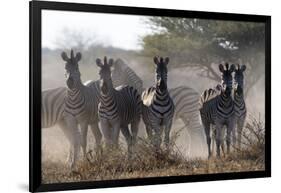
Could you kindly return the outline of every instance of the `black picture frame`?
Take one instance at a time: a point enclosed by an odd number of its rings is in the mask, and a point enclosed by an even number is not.
[[[263,15],[250,15],[244,14],[222,13],[193,11],[162,9],[118,6],[98,5],[88,4],[72,3],[37,1],[29,1],[30,21],[30,56],[30,107],[30,129],[29,131],[30,135],[29,152],[30,156],[29,167],[29,192],[46,191],[72,190],[81,189],[116,187],[145,185],[175,183],[222,180],[269,177],[271,176],[271,17]],[[204,19],[229,20],[242,21],[261,22],[265,23],[266,29],[265,40],[266,38],[265,51],[265,89],[266,93],[265,98],[265,123],[266,127],[265,136],[266,141],[265,148],[265,171],[256,171],[229,173],[193,175],[189,176],[180,176],[158,177],[132,179],[112,180],[88,182],[63,183],[49,184],[42,184],[41,179],[41,18],[42,10],[54,10],[73,11],[88,12],[111,13],[117,13],[133,15],[159,16],[182,17],[193,17]]]

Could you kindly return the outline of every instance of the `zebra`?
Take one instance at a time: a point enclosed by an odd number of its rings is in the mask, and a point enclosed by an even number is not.
[[[65,87],[57,87],[59,88],[47,89],[42,91],[41,114],[41,128],[48,128],[57,125],[61,126],[63,124],[62,121],[65,108],[65,98],[67,94],[67,88]],[[96,101],[95,106],[95,112],[97,112],[98,104],[99,100],[99,81],[90,81],[83,84],[91,88]],[[96,139],[96,144],[98,150],[100,146],[101,137],[98,131],[99,130],[96,130],[98,123],[97,113],[94,115],[96,118],[96,123],[92,123],[91,128]],[[84,157],[86,153],[87,139],[87,128],[83,130],[82,146],[83,150]]]
[[[84,156],[86,156],[87,137],[88,125],[90,125],[95,138],[97,147],[100,147],[102,136],[98,126],[97,111],[98,99],[97,92],[92,88],[85,86],[82,82],[80,77],[81,75],[79,69],[78,63],[81,59],[82,56],[80,52],[78,52],[75,57],[73,50],[71,50],[70,59],[65,52],[62,52],[61,56],[65,62],[66,78],[66,86],[67,84],[66,94],[64,98],[64,108],[62,118],[58,123],[60,127],[63,130],[71,145],[72,146],[70,152],[73,153],[73,157],[71,157],[71,166],[72,170],[75,167],[81,145],[83,152]],[[80,125],[81,133],[78,129],[78,125]]]
[[[115,61],[114,66],[114,67],[112,71],[112,76],[113,86],[116,87],[120,86],[121,85],[128,85],[134,87],[138,92],[141,95],[144,89],[143,88],[143,82],[139,76],[126,64],[125,63],[122,59],[119,58]]]
[[[246,67],[245,65],[241,65],[241,67],[238,63],[237,68],[235,68],[234,81],[234,95],[235,113],[236,119],[237,133],[237,137],[238,147],[240,150],[241,146],[241,138],[242,132],[246,117],[247,113],[246,105],[245,103],[243,91],[244,81],[244,74],[243,74],[246,69]],[[236,137],[236,133],[234,130],[233,135],[235,139]]]
[[[115,89],[112,82],[111,75],[111,68],[114,62],[112,58],[107,61],[107,57],[104,57],[103,64],[100,58],[96,59],[96,63],[99,68],[100,66],[99,76],[100,74],[100,102],[98,108],[99,124],[104,136],[106,144],[114,147],[118,146],[118,141],[120,129],[126,140],[128,148],[128,157],[131,157],[132,151],[132,147],[135,145],[138,132],[138,126],[140,121],[142,108],[141,103],[141,98],[137,90],[132,87],[128,86],[121,86]],[[128,127],[129,123],[131,127],[131,132]]]
[[[60,122],[63,116],[62,117],[64,110],[65,105],[64,100],[67,93],[67,88],[63,87],[57,87],[59,88],[47,89],[42,91],[41,98],[41,128],[48,128],[53,126]]]
[[[205,138],[202,129],[202,127],[199,116],[199,105],[198,98],[200,97],[199,93],[192,88],[185,86],[179,86],[174,88],[169,89],[169,93],[174,103],[175,109],[174,116],[174,120],[181,119],[188,130],[190,136],[190,140],[188,154],[189,155],[192,148],[194,153],[200,152],[204,149],[203,142]],[[114,68],[112,71],[112,79],[114,87],[122,85],[127,85],[132,86],[137,89],[140,94],[145,90],[143,87],[143,80],[120,58],[115,61]],[[198,151],[199,148],[201,151]]]
[[[220,157],[220,147],[222,143],[223,126],[227,126],[226,144],[227,142],[227,152],[230,153],[230,136],[235,124],[234,102],[232,98],[232,85],[233,79],[232,74],[236,66],[231,65],[229,69],[229,63],[225,63],[225,70],[224,65],[220,64],[219,69],[221,73],[221,77],[222,81],[220,86],[217,86],[218,89],[212,89],[212,88],[205,90],[202,94],[200,98],[200,112],[202,123],[204,127],[205,131],[208,148],[208,154],[210,159],[211,155],[211,141],[210,132],[211,124],[215,125],[216,139],[216,147],[217,157]]]
[[[170,96],[167,87],[167,72],[168,74],[167,64],[169,63],[169,59],[167,56],[164,60],[162,57],[154,57],[154,63],[156,64],[156,68],[155,79],[156,85],[155,87],[151,87],[145,90],[142,94],[143,106],[142,113],[144,122],[146,126],[147,135],[152,142],[158,152],[162,141],[162,135],[163,129],[165,133],[164,142],[168,149],[170,131],[172,126],[174,113],[174,105],[173,101]]]

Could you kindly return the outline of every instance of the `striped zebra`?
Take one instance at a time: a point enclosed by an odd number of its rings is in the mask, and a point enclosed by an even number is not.
[[[114,67],[112,71],[112,76],[113,86],[116,87],[120,86],[121,85],[126,85],[134,87],[138,92],[141,95],[144,89],[143,88],[143,82],[139,76],[126,64],[125,63],[122,59],[119,58],[115,61],[114,66]]]
[[[108,62],[105,56],[103,64],[99,57],[96,61],[97,66],[100,67],[99,76],[100,74],[100,87],[101,91],[100,96],[100,102],[98,108],[98,114],[100,122],[100,128],[101,128],[107,145],[117,146],[119,137],[120,129],[126,140],[128,147],[128,156],[130,157],[132,153],[132,148],[136,141],[141,114],[141,99],[136,89],[132,87],[128,86],[124,87],[119,87],[114,89],[111,77],[111,68],[113,64],[113,59],[110,59]],[[131,127],[131,131],[129,130],[128,125]]]
[[[221,64],[219,65],[219,69],[221,73],[221,86],[219,86],[221,90],[217,89],[208,89],[203,92],[200,98],[200,112],[202,123],[204,127],[205,131],[208,148],[208,154],[210,159],[211,153],[211,138],[210,134],[211,124],[215,125],[216,141],[216,147],[217,157],[220,157],[220,146],[222,145],[223,131],[223,126],[226,126],[226,130],[227,132],[226,137],[227,151],[229,154],[230,148],[230,135],[234,128],[235,123],[234,102],[231,95],[232,93],[232,84],[233,80],[232,74],[236,66],[232,65],[229,69],[229,66],[226,62],[225,67]]]
[[[42,91],[41,114],[41,128],[48,128],[57,125],[61,125],[64,123],[61,123],[63,118],[65,107],[65,98],[67,94],[67,88],[65,87],[60,87],[52,89],[47,89],[43,91]],[[85,83],[84,84],[84,85],[92,89],[93,94],[92,95],[95,99],[96,103],[95,104],[95,108],[94,112],[96,112],[94,116],[95,120],[90,126],[95,138],[97,148],[99,148],[101,139],[100,132],[96,129],[98,124],[97,111],[99,99],[99,81],[90,81]],[[86,152],[87,140],[87,129],[89,128],[85,128],[83,131],[82,137],[83,136],[81,144],[82,145],[84,156]]]
[[[100,146],[102,136],[98,126],[97,111],[98,101],[97,91],[82,84],[80,77],[80,73],[78,63],[81,59],[82,55],[78,52],[75,57],[72,49],[71,51],[70,59],[65,52],[62,52],[61,57],[66,62],[65,66],[66,74],[66,82],[67,88],[60,88],[46,91],[42,93],[42,127],[49,127],[55,124],[58,124],[70,142],[70,160],[71,168],[73,169],[77,160],[80,148],[82,146],[84,157],[86,154],[88,124],[90,126],[95,137],[97,146]],[[80,133],[78,126],[82,129]],[[43,117],[53,117],[47,119]]]
[[[205,151],[204,140],[205,139],[202,127],[199,116],[199,105],[198,98],[200,97],[199,93],[192,88],[185,86],[181,86],[169,89],[169,93],[174,103],[175,107],[174,119],[181,119],[185,125],[188,130],[190,137],[190,142],[188,148],[188,156],[191,152],[194,156],[202,154],[200,153]],[[143,82],[141,78],[121,59],[117,59],[114,64],[114,68],[112,71],[112,78],[114,87],[122,85],[127,85],[132,86],[137,89],[140,94],[145,90],[143,87]]]
[[[234,96],[235,112],[236,120],[237,132],[237,136],[238,148],[241,148],[241,138],[243,127],[244,126],[247,112],[246,106],[244,98],[243,90],[244,82],[244,74],[243,74],[246,69],[246,67],[245,65],[241,65],[240,67],[239,63],[235,69],[234,80],[234,86],[235,84],[234,91]],[[234,138],[236,138],[236,133],[235,131],[233,132]]]
[[[168,147],[170,138],[169,136],[173,121],[174,111],[174,105],[173,101],[170,96],[167,87],[167,75],[168,71],[167,66],[169,59],[168,57],[164,59],[162,57],[158,58],[159,57],[154,57],[154,63],[156,64],[156,68],[155,79],[156,85],[155,87],[151,87],[146,90],[142,93],[143,106],[142,113],[144,122],[146,126],[147,135],[154,145],[157,151],[159,150],[162,141],[161,137],[164,129],[165,136],[164,139],[165,146]]]
[[[63,87],[57,87],[59,88],[49,89],[43,90],[41,96],[41,128],[48,128],[54,126],[59,123],[62,119],[65,105],[64,100],[67,93],[67,88]]]

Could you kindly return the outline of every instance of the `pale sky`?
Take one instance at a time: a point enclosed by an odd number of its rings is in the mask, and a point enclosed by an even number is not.
[[[66,11],[60,11],[42,10],[42,46],[52,48],[50,49],[56,48],[55,40],[63,36],[63,30],[68,29],[81,32],[87,36],[91,36],[99,42],[105,45],[108,45],[125,49],[140,49],[139,38],[144,35],[152,33],[151,29],[143,22],[148,17],[144,16],[123,15],[119,14],[110,14],[94,13]]]

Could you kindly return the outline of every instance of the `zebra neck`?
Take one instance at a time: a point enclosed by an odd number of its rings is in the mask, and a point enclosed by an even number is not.
[[[164,91],[160,91],[160,89],[158,88],[156,88],[156,97],[160,99],[166,98],[169,94],[168,90],[166,88]]]
[[[229,96],[225,95],[223,92],[218,96],[220,96],[219,99],[219,104],[223,104],[223,106],[228,107],[233,105],[233,101],[231,96]]]
[[[84,86],[85,85],[80,84],[79,85],[72,89],[68,89],[67,92],[67,94],[68,98],[73,99],[77,99],[79,97],[83,97],[82,91]]]
[[[235,103],[241,104],[244,103],[244,97],[243,92],[240,94],[239,95],[236,91],[234,94],[234,99]]]
[[[105,94],[101,94],[101,104],[105,106],[113,106],[111,105],[115,104],[114,95],[114,89],[112,88]]]

